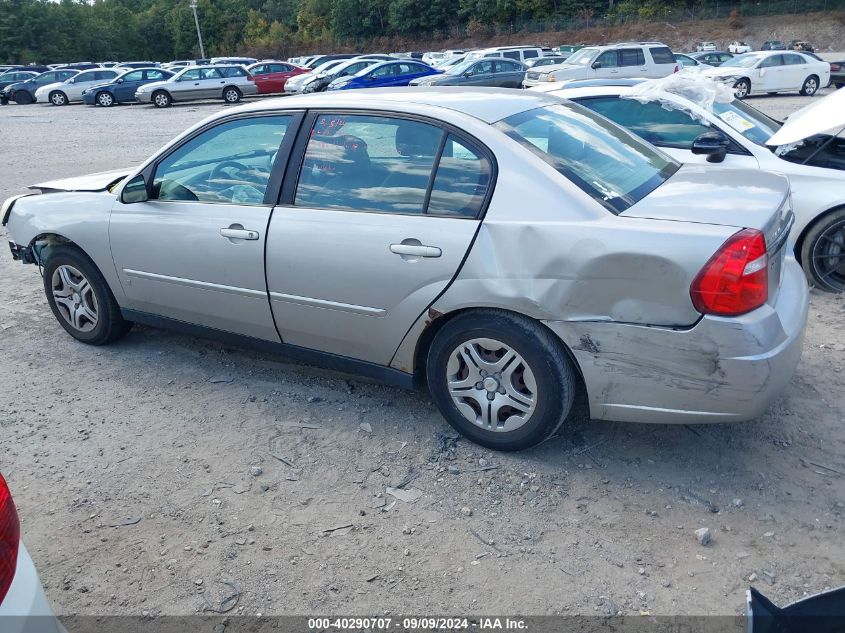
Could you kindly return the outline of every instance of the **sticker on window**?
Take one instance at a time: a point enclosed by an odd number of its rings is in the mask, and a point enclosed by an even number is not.
[[[737,131],[741,132],[745,132],[755,127],[755,124],[751,121],[732,111],[727,111],[718,115],[720,118]]]

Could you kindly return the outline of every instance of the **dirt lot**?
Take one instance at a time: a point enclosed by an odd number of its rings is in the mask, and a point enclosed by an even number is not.
[[[0,318],[0,427],[0,469],[8,478],[21,514],[23,534],[56,611],[67,614],[189,614],[233,607],[232,613],[437,613],[606,614],[610,613],[729,614],[741,611],[749,577],[778,603],[845,583],[845,394],[845,298],[814,292],[803,360],[781,400],[758,422],[720,426],[629,425],[579,421],[539,448],[518,454],[497,454],[455,438],[428,397],[242,350],[143,327],[110,348],[89,348],[68,338],[49,312],[36,271],[0,254],[0,301],[9,308]],[[0,108],[0,128],[6,153],[0,181],[0,199],[38,181],[135,164],[184,128],[220,108],[218,103],[159,110],[141,106],[111,108],[12,106]],[[751,98],[752,103],[780,117],[810,101],[806,97]],[[412,504],[395,499],[385,489],[407,481],[422,496]],[[714,540],[706,548],[696,543],[695,529],[709,526]]]

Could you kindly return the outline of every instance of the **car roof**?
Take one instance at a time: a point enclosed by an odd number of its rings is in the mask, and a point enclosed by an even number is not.
[[[456,112],[474,117],[487,123],[492,123],[521,112],[557,103],[555,99],[540,92],[497,88],[435,87],[414,87],[410,88],[380,88],[297,95],[259,101],[242,106],[237,109],[243,112],[269,111],[304,108],[365,109],[400,111],[403,103],[422,105]],[[227,110],[219,115],[223,116],[233,110]]]

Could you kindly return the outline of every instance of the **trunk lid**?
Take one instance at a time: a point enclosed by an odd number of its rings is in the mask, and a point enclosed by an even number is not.
[[[715,168],[704,166],[684,165],[662,185],[620,215],[624,217],[632,217],[726,226],[740,230],[744,228],[759,229],[765,237],[769,264],[769,303],[774,303],[780,283],[782,268],[787,251],[784,247],[794,220],[789,183],[785,177],[771,173],[755,170]]]

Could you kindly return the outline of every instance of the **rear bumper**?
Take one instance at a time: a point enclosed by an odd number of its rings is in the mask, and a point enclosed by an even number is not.
[[[5,633],[64,633],[64,630],[56,619],[48,602],[29,554],[21,542],[19,550],[15,575],[8,593],[0,606],[0,629]]]
[[[746,315],[734,318],[704,317],[692,328],[682,330],[604,322],[577,323],[553,321],[545,323],[569,345],[582,372],[589,398],[591,417],[604,420],[656,423],[693,423],[743,421],[759,417],[780,394],[791,378],[800,359],[809,303],[809,294],[803,271],[790,255],[785,262],[780,290],[775,305],[766,305]]]

